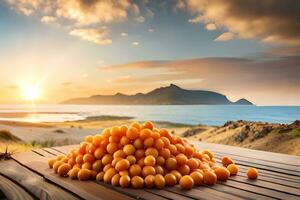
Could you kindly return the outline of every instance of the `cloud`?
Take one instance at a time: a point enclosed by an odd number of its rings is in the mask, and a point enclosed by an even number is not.
[[[196,24],[200,23],[203,19],[201,15],[200,15],[198,16],[197,16],[193,18],[188,20],[188,22],[193,23],[191,24]]]
[[[136,21],[140,23],[143,23],[145,20],[146,19],[142,16],[140,16],[136,18]]]
[[[35,14],[37,12],[43,13],[44,14],[48,14],[52,12],[57,2],[57,0],[3,0],[5,1],[9,4],[12,9],[25,15],[28,16]]]
[[[131,5],[129,0],[119,0],[121,1],[107,0],[103,1],[99,0],[85,1],[87,0],[61,0],[57,2],[58,8],[56,11],[56,14],[61,17],[74,20],[78,23],[82,25],[86,25],[98,23],[117,21],[121,21],[127,19],[128,13],[128,9],[129,11]]]
[[[31,15],[55,17],[57,23],[65,27],[80,28],[85,27],[92,28],[105,25],[109,23],[122,22],[131,19],[142,23],[146,20],[145,18],[155,16],[152,10],[163,11],[169,8],[173,8],[177,11],[187,10],[192,18],[187,21],[196,24],[201,23],[206,24],[207,30],[214,30],[213,24],[218,28],[227,32],[233,33],[236,38],[251,39],[255,38],[267,43],[271,43],[289,45],[300,45],[300,27],[299,23],[300,15],[300,3],[296,0],[286,0],[284,1],[276,0],[181,0],[163,1],[159,4],[148,1],[116,0],[4,0],[9,4],[11,8],[25,15]],[[43,22],[51,22],[50,18],[45,18]]]
[[[134,14],[139,15],[140,14],[140,10],[138,5],[136,4],[132,4],[131,9]]]
[[[136,42],[132,42],[133,47],[134,46],[138,46],[139,44],[139,42],[135,41]]]
[[[127,34],[129,33],[123,32],[122,31],[121,36],[125,37],[129,35]]]
[[[80,75],[82,76],[80,77],[84,78],[88,78],[89,75],[86,73],[84,73]]]
[[[92,29],[74,29],[69,32],[70,35],[77,36],[81,38],[83,40],[89,41],[93,42],[97,44],[104,45],[111,44],[112,42],[112,40],[107,38],[107,30],[105,29],[94,29],[90,28]]]
[[[61,84],[61,85],[66,86],[72,85],[74,83],[72,82],[64,82],[62,83]]]
[[[156,31],[152,28],[151,28],[147,30],[149,31],[147,32],[151,32],[152,33]]]
[[[9,85],[5,88],[12,89],[17,89],[19,87],[16,85]]]
[[[44,16],[41,18],[41,22],[42,22],[47,24],[52,23],[56,21],[56,17],[50,16]]]
[[[216,30],[217,28],[215,24],[211,23],[207,24],[206,23],[205,28],[208,30]]]
[[[36,9],[37,9],[40,4],[41,3],[37,0],[6,0],[6,2],[10,4],[12,8],[18,12],[19,12],[27,16],[29,16],[33,14],[35,10]]]
[[[300,27],[299,23],[300,15],[300,2],[293,0],[287,0],[283,1],[273,0],[246,0],[242,1],[238,0],[181,0],[191,14],[196,16],[196,18],[191,19],[190,22],[195,23],[201,22],[206,24],[209,23],[213,23],[220,27],[224,27],[239,37],[247,39],[252,38],[257,38],[265,42],[268,42],[281,44],[300,45]]]
[[[217,37],[214,41],[226,41],[230,40],[234,38],[234,34],[230,32],[226,32],[222,34]]]
[[[180,0],[178,0],[175,5],[174,7],[176,11],[177,10],[181,11],[184,10],[186,7],[185,2]]]
[[[152,10],[146,7],[145,9],[146,11],[146,16],[151,17],[151,18],[154,17],[155,14],[154,13]]]
[[[105,61],[100,59],[98,61],[97,59],[97,64],[102,65],[106,62]]]
[[[293,57],[298,57],[300,54],[300,46],[283,46],[281,47],[275,47],[265,51],[265,52],[262,53],[262,56],[270,58],[271,56],[271,58],[278,57],[276,58]]]
[[[110,44],[112,39],[107,39],[103,36],[107,34],[102,31],[96,30],[95,27],[103,26],[109,23],[124,21],[128,20],[129,15],[136,19],[142,23],[145,19],[140,13],[139,5],[135,4],[130,0],[88,0],[90,1],[84,0],[5,0],[11,8],[27,16],[31,15],[35,15],[41,18],[41,22],[46,23],[51,23],[55,21],[58,24],[72,35],[77,36],[87,41],[94,42],[98,44]]]

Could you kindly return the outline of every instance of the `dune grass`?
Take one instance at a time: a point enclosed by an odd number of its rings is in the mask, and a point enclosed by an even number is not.
[[[17,142],[21,141],[22,140],[12,134],[10,131],[6,130],[0,130],[0,141],[4,141]]]
[[[74,144],[78,144],[80,141],[73,139],[66,138],[64,139],[59,140],[55,139],[57,140],[52,139],[44,140],[34,140],[29,143],[32,147],[46,147],[61,146]]]
[[[67,138],[63,139],[54,139],[38,140],[34,140],[30,142],[27,143],[23,141],[19,138],[13,135],[10,131],[6,130],[0,130],[0,152],[3,153],[6,151],[6,147],[9,153],[15,153],[27,151],[31,149],[38,148],[46,147],[61,146],[65,145],[76,144],[80,142],[76,140]]]

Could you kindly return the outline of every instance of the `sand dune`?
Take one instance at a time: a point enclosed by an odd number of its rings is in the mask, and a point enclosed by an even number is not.
[[[281,124],[261,122],[256,122],[236,121],[234,122],[226,122],[223,126],[219,127],[196,127],[189,130],[183,133],[186,137],[190,139],[213,143],[224,144],[233,146],[237,146],[254,149],[289,154],[296,155],[300,155],[300,121],[296,121],[291,124]]]

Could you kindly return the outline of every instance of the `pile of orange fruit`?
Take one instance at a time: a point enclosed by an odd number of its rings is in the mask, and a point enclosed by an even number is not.
[[[104,129],[101,134],[86,136],[84,140],[78,148],[74,149],[66,156],[63,155],[52,158],[48,161],[49,167],[53,168],[54,172],[63,177],[69,177],[73,179],[85,180],[94,179],[116,186],[137,188],[141,188],[145,187],[150,188],[154,187],[160,189],[166,186],[173,186],[179,183],[182,189],[190,189],[194,186],[203,184],[212,185],[216,184],[217,180],[225,181],[232,175],[236,175],[239,169],[230,157],[223,157],[222,162],[223,166],[217,166],[216,161],[212,152],[207,150],[198,151],[193,145],[188,143],[185,139],[170,133],[164,129],[158,129],[153,126],[152,122],[148,121],[142,124],[135,122],[129,126],[123,125]],[[257,170],[252,168],[247,171],[248,178],[256,179],[257,175]]]

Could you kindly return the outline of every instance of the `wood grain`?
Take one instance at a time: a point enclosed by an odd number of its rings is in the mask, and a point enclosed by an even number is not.
[[[54,185],[48,183],[44,181],[43,177],[42,177],[35,173],[25,168],[19,164],[12,160],[7,160],[9,161],[1,161],[0,164],[1,171],[0,172],[3,176],[7,177],[12,180],[16,182],[24,188],[34,196],[39,199],[51,199],[60,200],[77,199],[79,198],[65,191]]]
[[[12,181],[5,177],[1,175],[0,176],[0,191],[2,191],[6,197],[7,199],[20,200],[34,200],[34,198],[21,187]]]

